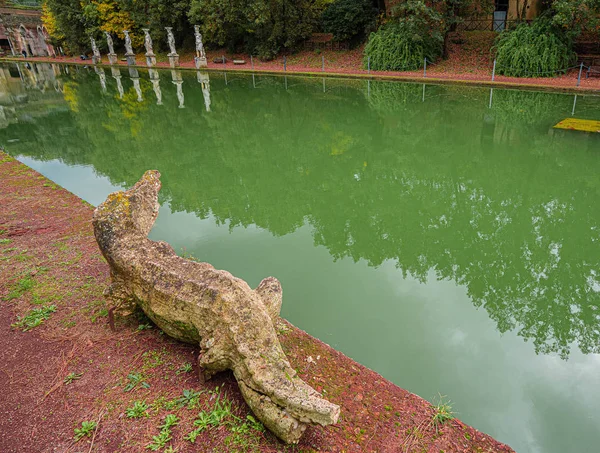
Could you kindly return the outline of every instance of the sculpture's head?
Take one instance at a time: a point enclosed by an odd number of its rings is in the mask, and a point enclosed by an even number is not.
[[[141,236],[146,237],[150,231],[157,217],[159,208],[158,196],[161,186],[159,171],[149,170],[143,176],[130,190],[111,193],[104,202],[95,209],[92,221],[97,241],[102,249],[109,248],[114,241],[124,237]]]

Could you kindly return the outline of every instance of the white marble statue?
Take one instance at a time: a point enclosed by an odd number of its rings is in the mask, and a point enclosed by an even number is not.
[[[145,34],[145,38],[144,43],[146,50],[146,56],[153,56],[155,55],[153,51],[153,43],[151,37],[149,33],[149,29],[145,28],[146,29],[141,29],[143,30]]]
[[[170,53],[167,55],[172,56],[178,55],[175,46],[175,40],[174,36],[172,32],[172,27],[164,27],[167,31],[168,44],[170,49]]]
[[[197,57],[202,59],[206,59],[206,56],[202,40],[202,36],[199,31],[199,26],[195,24],[194,28],[195,32],[195,41],[196,47]]]
[[[111,33],[105,32],[107,45],[109,50],[109,54],[115,54],[113,40],[110,34]]]
[[[92,50],[94,57],[100,57],[100,52],[98,48],[94,38],[92,37],[90,37],[91,44]]]
[[[128,30],[124,30],[125,40],[126,55],[133,55],[134,53],[132,47],[132,43],[130,35],[129,37],[129,32]]]

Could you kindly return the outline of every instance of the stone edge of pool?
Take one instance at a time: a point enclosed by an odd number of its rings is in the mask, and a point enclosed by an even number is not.
[[[300,76],[309,77],[353,79],[380,81],[391,81],[445,85],[457,85],[490,88],[516,89],[532,91],[557,92],[575,94],[600,94],[600,88],[558,86],[530,83],[452,78],[421,77],[410,75],[369,74],[345,72],[290,71],[262,69],[253,69],[230,67],[225,69],[217,67],[206,67],[201,71],[220,73],[224,72],[250,74]],[[123,69],[130,68],[143,69],[147,70],[149,66],[137,64],[130,66],[120,63],[114,66],[103,63],[93,65],[90,60],[79,61],[75,60],[50,59],[42,57],[36,58],[23,58],[6,57],[0,58],[0,62],[20,62],[43,63],[70,65],[77,65],[106,68],[117,67]],[[179,66],[175,70],[192,71],[198,71],[194,66]],[[166,64],[160,63],[152,69],[167,70],[172,69]]]
[[[91,323],[87,307],[100,297],[109,279],[108,266],[102,259],[93,236],[91,224],[92,206],[17,160],[0,151],[0,263],[0,299],[16,286],[17,277],[26,274],[40,286],[49,278],[53,283],[53,292],[70,295],[57,304],[57,312],[44,325],[25,333],[11,329],[0,338],[0,351],[28,350],[45,351],[45,361],[57,365],[41,367],[27,386],[15,384],[7,377],[21,374],[31,363],[7,360],[0,382],[15,402],[10,420],[2,422],[5,446],[25,446],[26,442],[48,439],[56,440],[55,447],[72,442],[73,427],[89,416],[90,411],[100,413],[101,423],[95,439],[99,451],[111,451],[112,436],[124,422],[121,411],[107,408],[118,405],[114,398],[124,398],[122,391],[114,391],[118,369],[131,370],[141,354],[153,345],[166,351],[166,359],[177,361],[194,350],[162,336],[156,329],[137,331],[134,327],[121,325],[115,334],[109,331],[105,317]],[[401,388],[284,320],[278,327],[282,347],[302,378],[329,399],[342,407],[340,422],[335,426],[310,428],[298,447],[326,451],[418,451],[513,452],[509,447],[455,419],[436,430],[431,421],[434,413],[432,405],[420,397]],[[77,349],[80,364],[94,362],[94,380],[81,387],[61,385],[62,379],[70,369],[64,362]],[[27,290],[9,304],[2,301],[0,312],[1,326],[8,325],[32,307]],[[194,373],[186,384],[179,375],[167,383],[157,376],[148,392],[161,391],[180,394],[184,388],[203,389]],[[225,374],[217,379],[237,401],[242,401],[232,375]],[[265,435],[261,441],[261,451],[278,451],[282,447],[272,435]],[[137,435],[155,434],[158,419],[144,421],[146,429],[137,430]],[[136,356],[125,349],[139,337],[144,340]],[[28,436],[27,423],[38,432],[35,436]],[[85,348],[78,348],[80,338],[87,342]],[[61,258],[59,251],[64,249],[67,256]],[[101,345],[96,354],[93,345]],[[182,431],[178,439],[184,444]],[[83,281],[82,290],[76,286]]]

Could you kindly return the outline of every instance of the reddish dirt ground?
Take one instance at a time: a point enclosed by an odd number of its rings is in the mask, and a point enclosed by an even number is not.
[[[429,64],[426,73],[429,82],[460,82],[469,84],[546,89],[556,89],[572,91],[600,91],[600,74],[587,78],[584,70],[579,88],[577,84],[579,68],[572,68],[567,73],[551,77],[516,78],[497,75],[492,83],[493,59],[491,51],[496,34],[492,32],[468,32],[455,34],[451,40],[449,50],[449,59],[441,60],[436,64]],[[424,73],[422,68],[416,71],[372,71],[369,75],[367,70],[363,68],[363,46],[347,51],[303,51],[286,56],[286,68],[289,73],[320,73],[325,62],[325,75],[342,75],[369,76],[373,78],[390,78],[402,80],[423,80]],[[239,53],[232,54],[224,50],[207,51],[208,67],[212,69],[276,72],[284,72],[283,55],[271,61],[260,61],[257,57],[251,61],[250,56]],[[90,61],[82,61],[78,56],[51,59],[45,58],[30,58],[34,60],[89,65]],[[180,65],[182,69],[194,69],[194,54],[190,52],[181,52]],[[168,68],[168,58],[164,55],[157,55],[157,67]],[[145,56],[141,54],[137,56],[137,65],[145,65]],[[233,59],[244,59],[245,65],[233,65]],[[223,56],[227,58],[226,64],[213,62]],[[125,61],[118,60],[121,65],[126,65]],[[108,64],[105,55],[103,63]]]
[[[513,452],[510,448],[455,419],[437,427],[432,423],[436,409],[423,399],[402,389],[282,320],[277,327],[281,343],[291,362],[302,378],[342,408],[339,423],[335,426],[309,428],[298,446],[285,446],[270,434],[245,421],[248,411],[231,374],[223,373],[205,384],[198,382],[196,365],[197,348],[177,342],[167,337],[141,317],[116,321],[116,333],[110,330],[102,292],[108,281],[108,268],[95,243],[90,223],[93,207],[19,162],[0,152],[0,364],[0,449],[3,453],[22,452],[144,452],[168,414],[175,414],[179,420],[161,451],[196,452],[228,451],[303,452]],[[231,415],[200,433],[194,444],[183,438],[195,428],[194,421],[202,410],[209,413],[218,409],[217,396],[231,406]],[[12,325],[33,309],[52,305],[57,309],[44,323],[27,331]],[[132,419],[125,414],[135,401],[145,401],[148,407],[146,416]],[[85,421],[96,422],[96,427],[76,443],[73,432]],[[133,372],[140,380],[133,389],[127,390]]]

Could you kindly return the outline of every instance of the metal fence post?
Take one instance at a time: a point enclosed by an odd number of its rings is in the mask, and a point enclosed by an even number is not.
[[[424,70],[423,75],[424,79],[426,77],[427,63],[427,58],[425,58],[424,61]]]
[[[283,60],[284,66],[284,72],[288,71],[287,70],[287,63],[286,56],[284,56],[284,62]]]
[[[224,55],[222,55],[222,62],[225,67],[225,63],[226,64]]]
[[[325,60],[323,55],[322,58],[322,72],[325,72]]]
[[[250,55],[251,63],[251,67],[254,72],[254,68],[253,57],[254,56]]]
[[[368,56],[368,71],[369,75],[371,71],[370,68],[370,56]]]
[[[577,87],[581,86],[580,85],[581,78],[583,67],[583,62],[581,62],[580,67],[579,75],[578,76]]]
[[[496,60],[494,60],[493,64],[492,81],[496,80],[495,79],[496,62]]]

